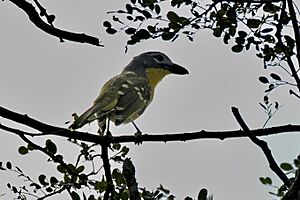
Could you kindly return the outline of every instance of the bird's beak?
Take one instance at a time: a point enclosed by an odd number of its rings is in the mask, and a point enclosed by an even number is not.
[[[181,75],[189,74],[189,71],[185,68],[177,64],[173,63],[173,65],[165,67],[168,69],[166,70],[168,70],[172,73],[176,74]]]

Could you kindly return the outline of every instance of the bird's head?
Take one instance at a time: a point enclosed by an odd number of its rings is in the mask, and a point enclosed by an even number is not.
[[[152,51],[150,52],[146,52],[134,57],[130,64],[126,67],[125,67],[124,71],[131,71],[136,73],[142,75],[146,76],[148,78],[150,86],[154,89],[157,84],[157,83],[163,79],[166,75],[171,74],[184,75],[189,73],[188,70],[181,66],[177,64],[172,62],[166,55],[160,52]]]

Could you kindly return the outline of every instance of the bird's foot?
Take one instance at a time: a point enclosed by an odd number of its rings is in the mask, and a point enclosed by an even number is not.
[[[135,138],[135,144],[139,145],[142,144],[142,132],[139,130],[134,134]]]

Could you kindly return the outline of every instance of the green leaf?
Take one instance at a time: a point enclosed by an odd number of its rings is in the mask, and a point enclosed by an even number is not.
[[[130,4],[126,4],[125,7],[128,13],[131,14],[132,14],[133,10],[132,6]]]
[[[242,51],[243,50],[243,46],[239,44],[235,44],[237,45],[232,46],[231,50],[236,53],[238,53]]]
[[[161,12],[161,9],[159,5],[157,3],[154,8],[157,15],[158,14]]]
[[[59,171],[61,173],[66,173],[67,172],[66,167],[65,169],[62,165],[58,165],[57,167],[57,171]]]
[[[50,184],[53,185],[57,184],[58,182],[57,178],[53,176],[50,178]]]
[[[46,147],[48,152],[54,155],[55,154],[57,153],[57,148],[55,144],[49,139],[47,140],[46,141]]]
[[[275,80],[280,81],[281,81],[281,80],[280,76],[274,73],[271,73],[270,76],[271,77]]]
[[[272,182],[271,178],[267,177],[266,178],[262,177],[260,177],[259,180],[260,180],[262,184],[267,185],[271,185],[272,183]]]
[[[72,193],[71,191],[71,196],[72,200],[80,200],[80,196],[74,191]]]
[[[136,39],[142,40],[143,39],[147,39],[151,37],[150,33],[145,29],[141,29],[137,31],[134,35],[136,37],[138,38]]]
[[[122,152],[121,156],[124,157],[127,155],[130,149],[128,147],[124,146],[123,145],[121,152]]]
[[[111,28],[111,23],[108,21],[104,21],[103,24],[103,26],[107,28]],[[74,112],[74,114],[75,114],[75,113]],[[78,117],[78,116],[77,115],[77,117]]]
[[[166,40],[171,40],[175,35],[175,33],[171,32],[163,32],[161,37],[162,37],[163,40],[168,41]]]
[[[39,175],[38,179],[41,184],[45,186],[49,184],[46,182],[46,176],[44,174],[40,174],[42,175]]]
[[[24,146],[20,146],[18,150],[19,154],[24,155],[28,153],[28,148],[27,148]]]
[[[247,22],[247,26],[250,28],[258,28],[261,23],[261,21],[257,19],[248,19]]]
[[[222,33],[223,30],[220,28],[214,28],[213,31],[213,35],[216,37],[220,37]]]
[[[106,31],[108,34],[113,34],[117,33],[117,30],[116,30],[112,28],[107,28]]]
[[[177,23],[179,21],[179,17],[175,12],[171,11],[170,10],[167,14],[167,18],[172,22],[173,22]]]
[[[259,79],[259,81],[263,83],[264,84],[270,83],[269,82],[269,81],[266,77],[262,76],[260,76]]]
[[[262,33],[268,33],[273,31],[273,28],[264,28],[266,29],[262,29],[261,32]]]
[[[94,187],[95,189],[96,190],[97,190],[101,193],[105,191],[107,187],[107,183],[108,182],[104,181],[99,182],[101,181],[97,181]]]
[[[80,173],[84,171],[85,167],[82,165],[80,166],[76,169],[77,173]]]
[[[136,29],[131,27],[129,29],[128,27],[125,31],[126,34],[131,35],[135,33],[136,31]]]
[[[12,165],[11,162],[7,161],[9,162],[6,162],[6,168],[10,170],[12,169]]]
[[[142,13],[147,19],[152,18],[152,15],[150,14],[151,13],[145,10],[143,10]]]
[[[245,31],[238,31],[238,33],[239,37],[244,38],[248,35]]]
[[[207,196],[208,192],[206,188],[203,188],[199,191],[198,196],[198,200],[207,200]]]
[[[284,170],[284,171],[288,171],[293,170],[293,166],[289,163],[281,163],[280,166],[280,168]]]

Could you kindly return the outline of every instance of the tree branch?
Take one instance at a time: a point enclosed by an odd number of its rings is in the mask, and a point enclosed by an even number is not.
[[[115,199],[113,197],[114,190],[114,186],[112,178],[112,174],[111,173],[109,160],[108,153],[108,145],[101,145],[101,149],[102,155],[101,155],[103,163],[104,171],[105,171],[105,175],[107,183],[107,187],[105,192],[104,195],[103,200]],[[110,195],[112,196],[110,199]]]
[[[269,164],[269,166],[277,175],[283,182],[287,187],[291,187],[291,183],[287,176],[284,173],[279,167],[273,157],[271,151],[268,146],[267,142],[264,141],[256,137],[250,130],[243,119],[242,118],[237,108],[233,107],[232,108],[232,112],[234,116],[246,135],[250,138],[253,143],[260,147],[263,152],[265,155]]]
[[[103,46],[100,42],[98,38],[84,34],[85,33],[76,33],[70,32],[56,28],[55,27],[48,24],[41,19],[38,13],[33,5],[24,0],[8,0],[17,6],[25,12],[28,16],[31,22],[40,29],[45,32],[49,34],[59,38],[62,42],[64,40],[63,39],[75,42],[86,43],[91,44],[97,46]]]
[[[22,134],[26,135],[39,137],[51,135],[63,137],[67,138],[71,138],[83,141],[103,145],[101,144],[118,143],[127,143],[131,142],[134,143],[138,142],[137,137],[133,135],[132,136],[128,135],[111,137],[104,136],[100,136],[97,134],[93,134],[85,132],[75,131],[71,131],[65,128],[58,127],[50,125],[44,123],[31,118],[26,115],[23,115],[9,110],[0,106],[0,116],[23,125],[25,125],[34,129],[41,132],[35,135],[31,133],[22,132]],[[158,134],[150,134],[152,135],[145,134],[141,135],[138,140],[144,142],[157,142],[180,141],[184,141],[200,139],[221,139],[246,137],[241,130],[223,131],[208,131],[202,130],[200,131],[191,132],[187,133],[165,134],[164,135]],[[300,134],[300,125],[286,125],[282,126],[274,127],[270,128],[260,129],[251,130],[251,133],[257,136],[264,136],[282,133],[299,132]],[[15,131],[11,131],[9,127],[2,125],[1,124],[0,129],[15,133],[16,129],[11,129]]]
[[[298,62],[299,67],[300,65],[300,38],[299,27],[295,11],[294,7],[293,2],[292,0],[287,0],[287,2],[291,19],[294,33],[295,40],[296,46],[296,55]]]
[[[126,180],[127,185],[130,196],[130,200],[141,200],[141,198],[138,189],[138,184],[135,177],[135,168],[132,162],[129,158],[126,158],[123,163],[123,174]]]
[[[296,173],[296,177],[292,185],[284,196],[283,196],[281,200],[299,200],[300,198],[299,192],[300,190],[300,182],[299,167],[298,170]],[[300,154],[298,157],[298,161],[300,158]]]

